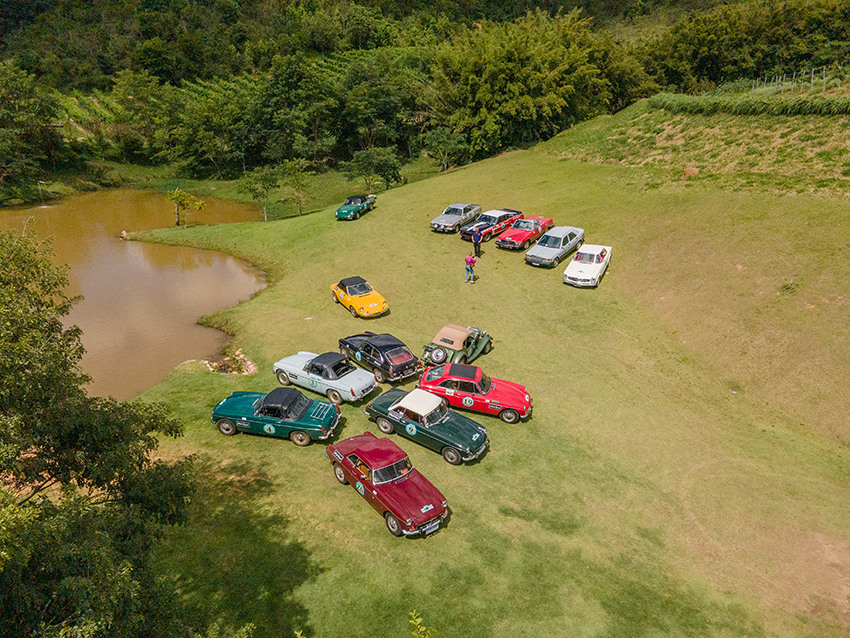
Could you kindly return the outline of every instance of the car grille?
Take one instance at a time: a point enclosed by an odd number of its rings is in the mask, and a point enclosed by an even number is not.
[[[496,246],[502,246],[511,248],[515,248],[520,246],[519,242],[513,240],[507,239],[496,239]]]
[[[566,278],[567,281],[578,284],[590,284],[592,280],[589,278],[579,278],[570,276]]]
[[[443,519],[444,515],[442,515],[425,523],[421,524],[416,528],[418,533],[422,534],[424,536],[435,532],[439,529]]]

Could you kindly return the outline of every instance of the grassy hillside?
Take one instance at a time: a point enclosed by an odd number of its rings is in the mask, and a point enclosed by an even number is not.
[[[845,196],[850,186],[850,148],[846,145],[850,129],[850,116],[792,115],[768,115],[744,116],[722,113],[708,115],[673,113],[662,108],[653,108],[651,100],[640,102],[613,116],[605,116],[583,123],[543,144],[538,148],[559,157],[639,168],[633,178],[634,183],[651,189],[688,181],[731,190],[745,189],[786,194],[806,193]],[[697,169],[698,174],[686,177],[685,170]]]
[[[255,622],[258,636],[279,636],[305,626],[317,636],[399,636],[408,633],[407,613],[414,608],[444,636],[844,636],[850,627],[850,516],[846,507],[850,462],[847,446],[847,393],[842,381],[850,374],[846,301],[850,296],[850,224],[846,202],[831,199],[697,188],[678,179],[647,189],[644,168],[594,165],[557,157],[603,148],[601,129],[661,116],[639,106],[623,116],[580,126],[538,151],[515,152],[380,195],[376,210],[353,224],[333,222],[332,209],[299,219],[211,228],[170,229],[148,233],[145,239],[200,245],[241,255],[268,269],[271,285],[255,298],[214,318],[261,367],[256,377],[222,376],[188,363],[145,396],[169,402],[187,425],[186,438],[164,444],[165,455],[197,454],[208,478],[190,525],[173,533],[159,555],[200,617],[230,625]],[[527,384],[535,401],[532,419],[514,427],[484,416],[493,448],[479,463],[451,468],[437,455],[402,440],[413,461],[446,495],[454,513],[446,530],[427,540],[394,539],[354,490],[336,484],[320,444],[302,450],[289,443],[246,436],[222,437],[208,420],[211,407],[231,390],[275,388],[271,362],[300,349],[334,351],[339,337],[367,329],[395,333],[417,351],[446,322],[480,325],[495,336],[495,349],[479,362],[489,374]],[[433,235],[426,224],[447,203],[458,199],[511,207],[587,228],[588,241],[613,245],[612,269],[597,290],[574,290],[561,284],[561,271],[532,270],[520,257],[486,244],[476,286],[463,285],[462,258],[470,247],[455,236]],[[355,320],[330,301],[329,284],[352,273],[365,276],[390,300],[391,314],[373,321]],[[358,406],[346,405],[341,437],[376,430]]]

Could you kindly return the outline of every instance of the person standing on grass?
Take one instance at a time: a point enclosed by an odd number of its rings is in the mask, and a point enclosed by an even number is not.
[[[471,250],[469,254],[465,259],[465,270],[466,270],[464,282],[474,283],[474,272],[473,268],[476,261],[475,256],[474,258]]]
[[[481,256],[480,250],[480,246],[482,238],[482,234],[477,226],[473,231],[472,236],[472,241],[474,245],[475,254],[476,258]]]

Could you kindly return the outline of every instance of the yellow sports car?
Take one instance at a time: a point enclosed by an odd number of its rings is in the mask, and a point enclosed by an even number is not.
[[[373,317],[381,315],[389,309],[386,299],[372,288],[368,282],[361,277],[348,277],[331,286],[333,301],[340,304],[349,309],[353,317]]]

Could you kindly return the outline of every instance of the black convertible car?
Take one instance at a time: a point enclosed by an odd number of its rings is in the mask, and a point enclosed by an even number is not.
[[[396,381],[417,374],[421,369],[421,362],[402,341],[389,334],[378,334],[367,332],[346,337],[339,340],[340,352],[365,368],[374,372],[376,378],[379,383],[389,380]]]

